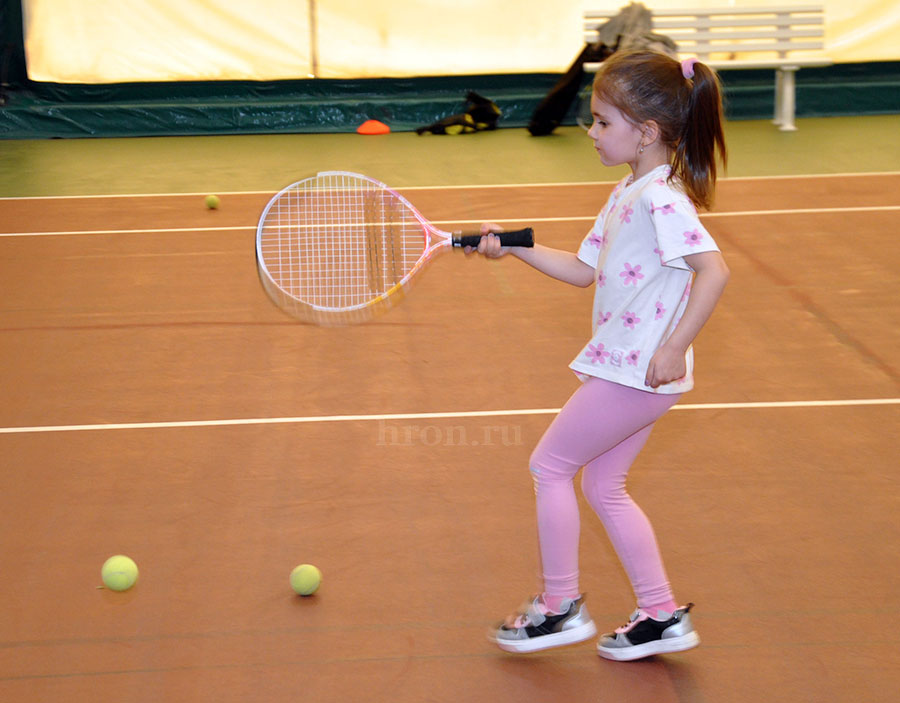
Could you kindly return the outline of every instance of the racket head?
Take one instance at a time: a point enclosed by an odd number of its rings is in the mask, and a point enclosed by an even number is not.
[[[257,262],[261,282],[269,297],[284,311],[298,319],[320,325],[343,325],[366,321],[393,306],[404,297],[413,276],[438,248],[450,245],[449,235],[431,226],[405,198],[381,182],[363,175],[344,171],[327,171],[289,185],[274,196],[264,209],[257,228]]]

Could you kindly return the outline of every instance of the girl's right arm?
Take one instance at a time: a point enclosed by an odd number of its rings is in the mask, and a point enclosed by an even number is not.
[[[489,258],[498,258],[510,253],[548,276],[579,287],[587,287],[594,283],[595,269],[581,261],[574,253],[551,248],[536,243],[533,248],[517,247],[501,247],[499,239],[492,233],[502,231],[498,225],[486,224],[481,226],[483,235],[477,249],[466,248],[467,253],[475,251]]]

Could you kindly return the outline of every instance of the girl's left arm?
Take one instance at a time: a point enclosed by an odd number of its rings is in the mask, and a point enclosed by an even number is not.
[[[683,316],[670,337],[656,352],[650,362],[645,381],[646,385],[655,388],[683,377],[686,373],[685,353],[711,315],[727,283],[730,273],[722,255],[717,250],[684,256],[685,261],[696,271],[689,299]]]

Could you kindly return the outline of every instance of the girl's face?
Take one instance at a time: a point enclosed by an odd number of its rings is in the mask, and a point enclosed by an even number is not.
[[[640,128],[627,119],[617,108],[601,100],[594,94],[591,99],[591,108],[593,123],[587,135],[591,138],[603,164],[609,166],[628,164],[635,172],[642,136]]]

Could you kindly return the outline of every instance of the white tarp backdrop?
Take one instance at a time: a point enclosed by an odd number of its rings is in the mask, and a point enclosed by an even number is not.
[[[28,73],[31,80],[67,83],[98,83],[193,80],[269,80],[309,78],[401,77],[406,76],[490,73],[555,72],[564,71],[582,47],[581,16],[584,7],[618,8],[628,3],[624,0],[382,0],[370,3],[349,0],[144,0],[22,0]],[[895,0],[826,0],[826,55],[838,62],[900,60],[900,3]],[[703,7],[773,5],[775,0],[645,0],[649,8]]]

